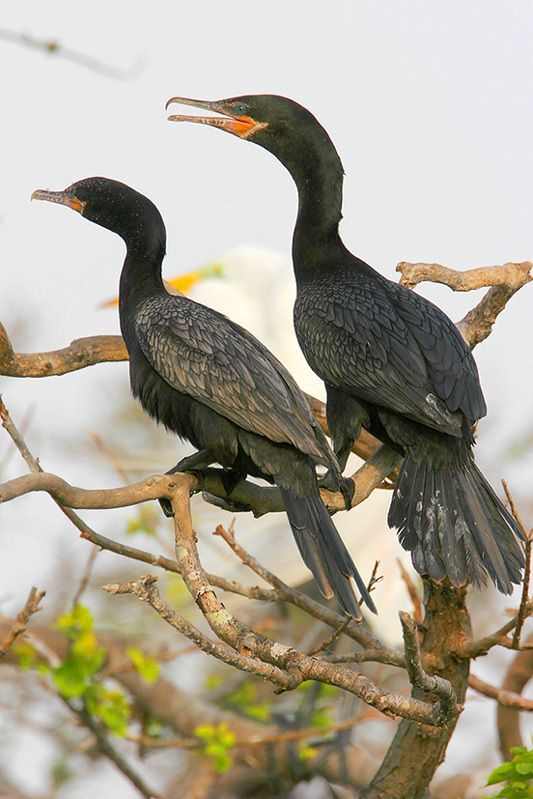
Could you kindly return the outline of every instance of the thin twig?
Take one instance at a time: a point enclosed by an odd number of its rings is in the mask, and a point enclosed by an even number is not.
[[[77,589],[72,601],[73,608],[75,608],[79,603],[81,597],[87,586],[95,561],[96,557],[101,550],[94,545],[89,554],[86,565],[83,572]]]
[[[330,725],[324,729],[319,729],[312,727],[299,730],[290,730],[268,735],[236,740],[231,749],[252,749],[270,745],[311,739],[314,744],[326,740],[334,733],[349,729],[367,720],[379,717],[378,712],[370,708],[363,712]],[[124,739],[151,749],[185,748],[192,749],[204,744],[196,738],[153,738],[142,735],[129,735]]]
[[[510,490],[505,480],[501,481],[510,505],[512,514],[524,536],[525,542],[525,558],[524,577],[522,587],[517,623],[513,634],[512,645],[514,649],[520,649],[520,639],[523,626],[527,616],[527,606],[529,598],[529,592],[531,568],[531,554],[533,539],[533,529],[527,532],[522,521]]]
[[[486,636],[480,639],[472,641],[466,644],[461,648],[457,650],[457,655],[466,659],[470,659],[485,655],[493,646],[501,646],[507,648],[514,649],[512,640],[508,638],[508,633],[514,630],[519,620],[520,616],[517,614],[505,624],[493,633]],[[526,604],[525,611],[525,618],[533,614],[533,600],[529,600]],[[521,646],[520,649],[530,648]]]
[[[231,530],[226,530],[222,525],[218,525],[214,533],[222,538],[243,563],[278,591],[280,598],[306,611],[319,620],[336,629],[344,622],[344,617],[312,599],[306,595],[289,586],[262,565],[238,543]],[[352,620],[342,632],[366,648],[371,648],[381,651],[385,656],[390,655],[392,661],[391,665],[399,665],[396,661],[396,653],[389,652],[381,642],[373,636],[359,623]]]
[[[32,587],[25,604],[23,608],[18,614],[9,632],[0,644],[0,660],[4,657],[12,646],[18,636],[25,632],[26,626],[30,617],[39,610],[39,604],[45,595],[46,591],[38,592],[37,587]]]
[[[349,624],[350,624],[351,618],[347,617],[343,623],[326,639],[320,642],[320,641],[309,650],[307,654],[310,655],[314,655],[330,647],[345,631]],[[379,560],[376,559],[372,573],[367,586],[367,589],[369,593],[374,589],[375,585],[383,579],[382,576],[377,576],[377,570],[379,566]],[[361,597],[358,602],[360,607],[363,605],[363,600]]]
[[[514,692],[499,688],[489,684],[472,674],[469,674],[469,687],[481,694],[495,700],[503,707],[512,708],[524,711],[533,711],[533,700],[525,698]]]
[[[139,58],[131,67],[125,69],[112,66],[92,57],[62,45],[55,39],[40,39],[25,33],[21,33],[5,29],[0,29],[0,39],[37,50],[50,55],[57,56],[108,77],[121,80],[128,80],[139,74],[143,65]]]
[[[404,582],[413,606],[413,615],[416,622],[421,624],[423,617],[423,610],[420,596],[409,573],[405,568],[399,558],[397,558],[398,565],[403,582]]]
[[[309,649],[307,653],[310,656],[315,655],[331,646],[343,633],[351,622],[351,617],[347,617],[325,640],[323,639]]]

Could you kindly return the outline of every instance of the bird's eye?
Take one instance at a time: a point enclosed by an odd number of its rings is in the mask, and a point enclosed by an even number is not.
[[[247,110],[245,106],[241,104],[242,105],[237,105],[234,110],[235,115],[240,116],[246,115]]]

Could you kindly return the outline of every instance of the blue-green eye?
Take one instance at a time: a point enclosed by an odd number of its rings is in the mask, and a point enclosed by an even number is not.
[[[234,110],[235,115],[239,116],[243,116],[247,114],[247,110],[245,106],[241,104],[242,105],[237,105]]]

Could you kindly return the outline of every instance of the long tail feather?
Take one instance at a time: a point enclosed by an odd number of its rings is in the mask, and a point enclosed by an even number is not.
[[[345,612],[357,619],[362,617],[350,579],[353,578],[364,602],[372,612],[377,613],[376,608],[364,583],[330,516],[321,499],[317,486],[311,495],[300,496],[284,488],[280,488],[284,504],[295,539],[302,558],[312,573],[322,594],[327,598],[335,596]]]
[[[416,459],[407,454],[395,490],[388,517],[389,526],[397,528],[402,546],[410,551],[415,569],[435,580],[440,580],[447,576],[454,585],[463,585],[467,579],[477,586],[485,585],[491,579],[502,593],[512,593],[513,584],[519,584],[525,559],[522,535],[515,521],[503,505],[471,457],[466,457],[458,464],[437,467],[429,464],[427,460]]]

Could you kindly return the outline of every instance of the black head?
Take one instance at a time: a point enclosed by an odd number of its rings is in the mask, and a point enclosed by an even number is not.
[[[90,177],[74,183],[62,191],[35,190],[32,195],[32,199],[43,200],[64,205],[78,212],[85,218],[118,234],[129,245],[139,242],[146,246],[146,242],[160,241],[164,249],[166,236],[164,223],[156,206],[146,197],[123,183],[103,177]]]
[[[216,117],[177,115],[168,116],[170,121],[188,121],[212,126],[258,144],[271,152],[295,175],[301,173],[304,163],[310,164],[320,155],[338,163],[342,174],[342,166],[330,137],[315,117],[305,108],[291,99],[276,95],[246,95],[215,101],[207,101],[178,97],[173,97],[167,102],[166,107],[174,103],[193,106],[223,115]]]

